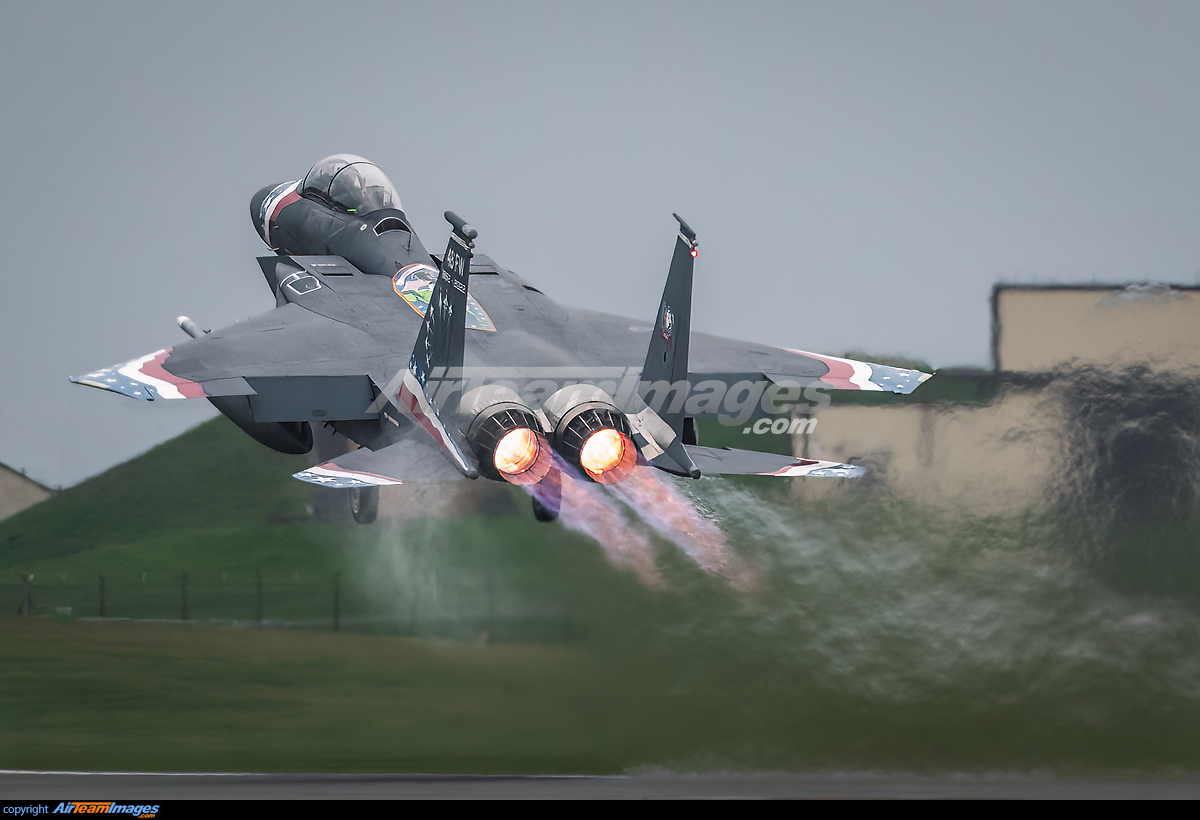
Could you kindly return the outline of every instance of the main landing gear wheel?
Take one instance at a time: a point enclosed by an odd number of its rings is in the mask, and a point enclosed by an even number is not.
[[[349,490],[350,510],[356,522],[360,524],[369,524],[374,522],[377,518],[379,502],[379,487],[373,486],[371,487],[357,487]]]
[[[551,522],[557,519],[559,515],[559,511],[548,508],[544,505],[535,497],[532,501],[533,512],[536,519],[541,522]]]

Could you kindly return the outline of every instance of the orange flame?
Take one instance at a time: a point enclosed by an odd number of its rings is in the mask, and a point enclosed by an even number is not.
[[[501,473],[516,474],[525,472],[536,462],[540,447],[535,433],[530,428],[518,428],[507,433],[495,447],[494,465]]]
[[[546,476],[552,465],[551,451],[549,446],[541,435],[529,428],[522,427],[512,430],[503,436],[496,446],[493,456],[493,463],[503,478],[510,483],[520,485],[536,484]]]
[[[626,479],[636,463],[637,452],[632,442],[623,433],[611,428],[606,428],[597,431],[588,437],[580,451],[580,464],[592,479],[605,484],[613,484]]]

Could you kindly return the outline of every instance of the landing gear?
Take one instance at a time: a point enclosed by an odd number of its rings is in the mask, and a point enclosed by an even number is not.
[[[534,516],[539,522],[550,522],[558,519],[562,504],[562,491],[563,473],[556,465],[541,481],[532,487],[531,497]]]
[[[541,503],[535,496],[532,500],[533,513],[536,519],[541,522],[551,522],[557,519],[559,514],[558,510],[549,508]]]
[[[685,445],[699,445],[700,441],[698,424],[696,417],[685,417],[682,432],[682,440]]]
[[[374,486],[370,487],[357,487],[349,490],[349,501],[351,513],[358,524],[369,524],[374,522],[377,518],[379,502],[379,487]]]

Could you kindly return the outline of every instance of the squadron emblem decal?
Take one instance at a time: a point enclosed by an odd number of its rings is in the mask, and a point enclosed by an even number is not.
[[[662,328],[661,332],[663,337],[666,341],[670,341],[672,336],[675,322],[674,315],[669,305],[664,304],[662,314]]]
[[[393,276],[394,291],[419,314],[423,317],[428,309],[433,291],[439,272],[430,265],[418,263],[402,268]],[[473,296],[468,293],[466,327],[469,329],[496,332],[495,326],[487,313]]]

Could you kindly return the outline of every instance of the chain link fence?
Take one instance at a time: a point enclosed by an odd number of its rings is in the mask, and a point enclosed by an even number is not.
[[[560,601],[530,601],[502,590],[491,575],[461,576],[442,580],[435,586],[399,582],[381,587],[378,577],[365,584],[342,573],[168,572],[64,572],[0,577],[0,601],[12,614],[61,618],[100,618],[289,628],[451,639],[517,642],[562,642],[576,635],[567,606]]]

